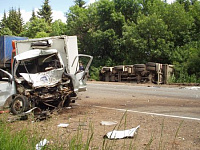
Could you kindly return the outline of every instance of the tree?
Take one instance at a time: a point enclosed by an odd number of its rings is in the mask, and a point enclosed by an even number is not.
[[[136,24],[136,22],[139,12],[141,12],[141,5],[139,1],[137,0],[114,0],[115,10],[117,12],[121,12],[124,16],[126,21],[134,21]]]
[[[23,27],[22,29],[23,24],[23,20],[21,16],[20,7],[17,12],[16,10],[12,8],[13,9],[9,10],[9,16],[7,18],[7,27],[12,31],[13,35],[14,35],[18,36],[22,31]]]
[[[38,10],[40,11],[36,12],[38,13],[39,17],[45,19],[45,20],[48,24],[52,24],[51,23],[53,19],[52,18],[52,10],[50,5],[49,4],[49,0],[45,0],[43,6],[42,4],[42,8]]]
[[[0,31],[0,36],[7,35],[12,35],[12,31],[10,31],[10,29],[6,27],[4,29],[3,27]]]
[[[30,22],[27,22],[24,27],[24,31],[19,35],[28,37],[32,38],[35,38],[38,32],[42,32],[42,33],[44,36],[43,32],[49,33],[51,32],[51,28],[48,24],[44,19],[38,18],[36,17],[35,19]]]
[[[67,28],[66,30],[67,27],[65,23],[63,23],[60,19],[55,21],[54,21],[51,26],[52,28],[52,33],[51,31],[50,36],[53,36],[62,35],[66,34],[67,30],[66,32]]]
[[[75,0],[74,2],[76,3],[74,4],[80,7],[83,7],[84,9],[84,5],[87,3],[85,1],[81,0]]]
[[[6,28],[7,26],[7,21],[6,12],[4,10],[4,15],[1,21],[0,25],[0,29]]]
[[[192,17],[189,13],[185,11],[184,6],[178,3],[172,3],[170,6],[169,4],[165,12],[162,17],[162,18],[168,27],[168,32],[170,32],[173,34],[171,40],[174,44],[175,47],[180,46],[182,46],[189,42],[191,42],[191,34],[190,30],[192,29],[193,21],[194,21]]]
[[[32,10],[32,15],[30,19],[28,20],[30,21],[34,20],[37,16],[36,17],[35,12],[36,11]]]
[[[192,16],[194,20],[192,28],[192,29],[191,33],[192,32],[191,36],[194,41],[199,41],[200,39],[200,1],[196,1],[190,8],[190,12],[189,12],[191,16]]]

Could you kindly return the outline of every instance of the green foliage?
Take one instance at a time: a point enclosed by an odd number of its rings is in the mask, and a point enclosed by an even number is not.
[[[40,18],[45,19],[45,20],[48,24],[52,24],[51,23],[53,19],[52,18],[52,10],[50,5],[49,4],[49,0],[45,0],[43,4],[41,9],[39,9],[38,14]]]
[[[8,28],[2,28],[0,31],[0,36],[7,35],[12,35],[12,31]]]
[[[13,9],[9,10],[9,14],[7,17],[5,11],[4,14],[2,21],[1,19],[0,30],[1,28],[0,34],[3,35],[13,35],[17,36],[22,32],[23,26],[22,28],[23,23],[23,19],[22,19],[20,10],[19,8],[17,12],[16,10],[12,8]]]
[[[11,131],[8,124],[3,121],[1,121],[0,124],[0,145],[1,145],[0,149],[5,150],[9,150],[7,149],[14,150],[20,150],[35,149],[35,146],[38,141],[36,140],[39,140],[35,138],[38,138],[34,135],[30,135],[26,129],[21,129],[14,132]]]
[[[197,42],[192,42],[181,47],[178,47],[173,51],[172,59],[173,64],[175,64],[175,78],[174,82],[178,82],[180,83],[185,82],[189,83],[190,82],[196,83],[200,83],[200,71],[199,67],[200,61],[200,43],[199,41]]]
[[[65,23],[64,23],[60,20],[55,20],[57,21],[53,22],[51,26],[52,30],[50,34],[50,36],[52,36],[65,35],[66,33],[67,28],[66,30],[67,27]]]
[[[41,19],[36,17],[36,18],[31,21],[32,22],[27,22],[24,27],[24,31],[21,34],[21,36],[24,36],[32,38],[36,37],[36,36],[38,32],[42,32],[45,33],[43,32],[50,33],[51,31],[51,27],[47,24],[49,23],[46,23],[44,19]]]
[[[76,5],[80,7],[85,7],[83,6],[87,3],[85,1],[81,0],[74,0],[75,4]]]
[[[99,68],[92,66],[91,65],[90,71],[91,69],[90,75],[90,79],[98,81],[100,80],[99,77],[99,73],[102,67],[97,67]]]
[[[38,12],[39,18],[36,17],[34,11],[33,12],[29,22],[22,26],[23,22],[21,18],[20,8],[18,11],[11,9],[7,17],[5,12],[0,24],[0,34],[27,36],[31,38],[37,37],[63,35],[61,34],[72,35],[77,35],[78,41],[79,53],[83,53],[91,55],[94,57],[93,65],[96,69],[100,66],[109,66],[125,64],[145,63],[149,61],[172,64],[176,65],[176,71],[174,77],[177,82],[179,78],[197,78],[196,83],[200,77],[199,62],[199,56],[200,50],[199,46],[200,36],[200,2],[196,0],[189,1],[185,0],[178,0],[171,4],[169,4],[161,0],[147,0],[143,1],[139,0],[100,0],[85,7],[85,1],[81,0],[74,0],[74,6],[70,7],[66,14],[67,20],[66,24],[60,21],[59,19],[52,23],[52,11],[48,0],[44,0],[42,7]],[[182,73],[186,75],[186,77],[182,77]],[[97,72],[95,68],[93,72]],[[188,81],[192,81],[192,79],[188,79]]]
[[[34,37],[37,38],[48,37],[49,35],[49,34],[43,31],[41,32],[37,32],[36,36]]]
[[[30,21],[34,20],[37,16],[36,17],[35,12],[36,11],[32,10],[32,15],[29,21]]]

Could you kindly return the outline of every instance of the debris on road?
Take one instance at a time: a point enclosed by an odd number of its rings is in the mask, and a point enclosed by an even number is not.
[[[194,86],[192,87],[182,87],[179,89],[183,89],[196,90],[200,90],[200,87]]]
[[[69,124],[60,123],[58,126],[58,127],[62,127],[65,128],[69,126]]]
[[[46,140],[48,139],[43,139],[45,140],[41,141],[37,144],[36,145],[36,150],[41,150],[42,148],[43,147],[50,142]]]
[[[140,125],[135,128],[130,129],[121,131],[114,130],[110,132],[109,132],[104,136],[110,139],[118,139],[129,138],[133,138],[134,135],[137,130],[140,126]]]
[[[117,121],[101,121],[100,124],[102,125],[111,126],[112,125],[116,125],[117,123]]]

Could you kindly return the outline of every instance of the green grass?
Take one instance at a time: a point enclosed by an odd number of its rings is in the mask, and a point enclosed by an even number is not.
[[[34,136],[32,138],[26,129],[20,129],[12,132],[10,126],[9,128],[9,124],[3,121],[0,121],[0,149],[3,150],[20,150],[35,149],[35,146],[38,140],[35,140],[38,138]]]

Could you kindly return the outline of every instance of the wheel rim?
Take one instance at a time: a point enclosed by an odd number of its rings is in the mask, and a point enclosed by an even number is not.
[[[23,102],[19,100],[16,100],[13,104],[13,108],[18,112],[22,111],[23,107]]]

